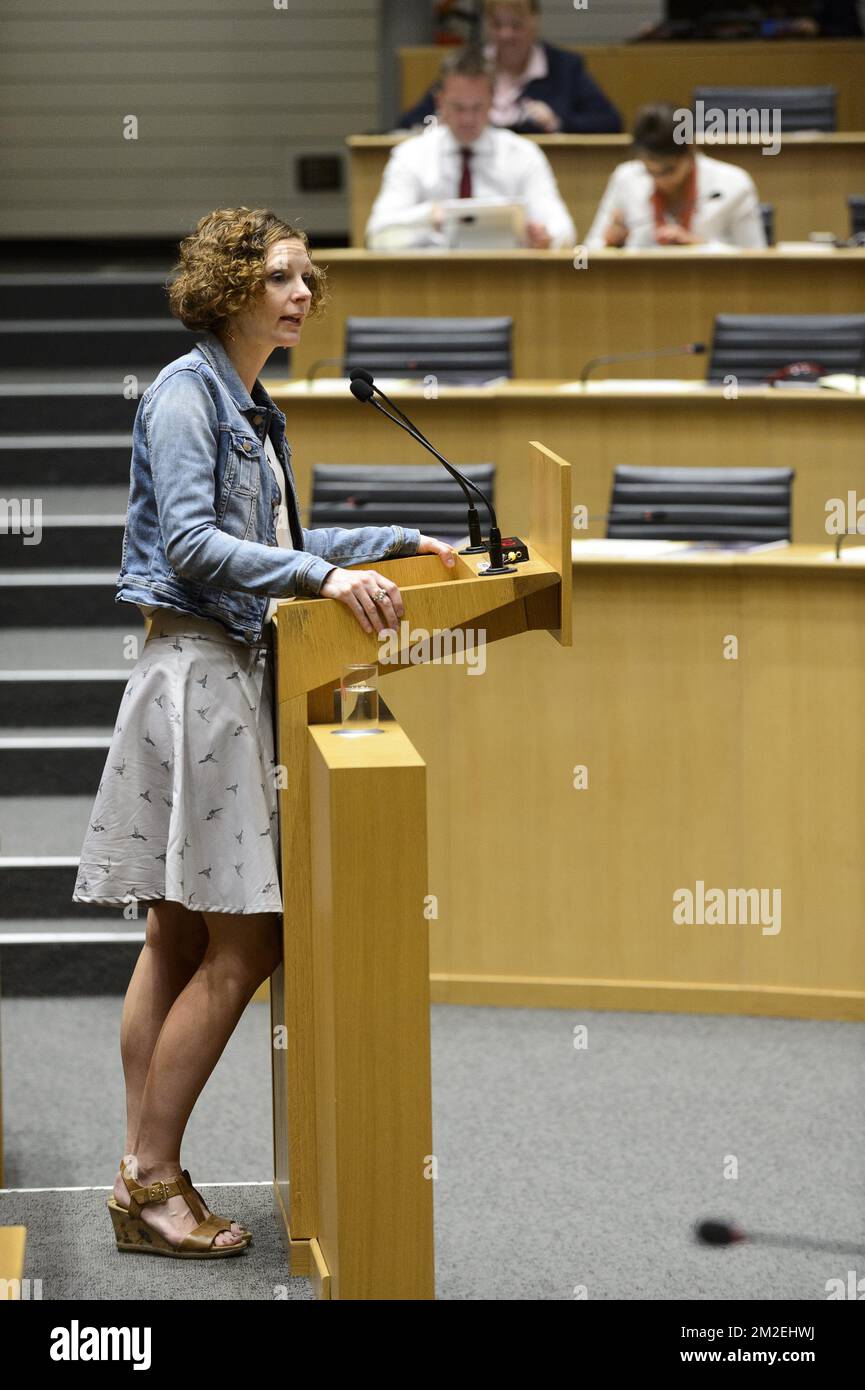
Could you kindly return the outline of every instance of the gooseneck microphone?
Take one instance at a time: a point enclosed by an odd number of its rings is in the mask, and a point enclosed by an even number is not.
[[[443,462],[428,440],[395,401],[390,399],[376,383],[371,373],[366,368],[354,367],[349,374],[352,382],[358,380],[367,383],[375,394],[379,396],[404,423],[405,427],[422,446],[430,450]],[[451,465],[445,463],[462,489],[467,503],[467,519],[469,534],[469,546],[458,553],[464,554],[485,552],[488,548],[483,542],[477,510],[469,488],[468,481]],[[486,498],[479,492],[485,503]]]
[[[321,369],[328,366],[335,366],[342,367],[344,364],[344,358],[340,357],[324,357],[315,360],[310,366],[307,372],[306,379],[307,383],[311,384],[316,378]]]
[[[384,391],[376,383],[372,373],[362,367],[353,367],[349,373],[350,380],[362,380],[368,383],[374,391],[420,438],[425,439],[418,427],[414,425],[399,405],[386,395]]]
[[[745,1242],[785,1248],[804,1249],[857,1256],[865,1255],[865,1245],[842,1241],[830,1241],[795,1235],[778,1235],[757,1231],[745,1232],[728,1221],[706,1220],[695,1224],[694,1235],[698,1243],[719,1247]]]
[[[479,546],[490,554],[490,564],[480,574],[484,577],[516,572],[516,567],[505,565],[502,549],[502,539],[495,512],[491,502],[472,480],[466,477],[433,446],[401,410],[396,414],[392,414],[374,398],[379,391],[369,373],[362,369],[355,369],[350,384],[351,394],[362,403],[370,403],[379,413],[402,429],[432,454],[462,486],[470,488],[481,498],[490,516],[488,544]]]
[[[706,344],[700,341],[669,348],[652,349],[620,354],[614,354],[599,356],[589,360],[582,369],[580,375],[580,384],[585,384],[594,368],[600,365],[605,365],[680,355],[698,355],[706,352]]]

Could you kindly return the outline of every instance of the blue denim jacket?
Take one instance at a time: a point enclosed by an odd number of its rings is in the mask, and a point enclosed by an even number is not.
[[[115,601],[157,605],[222,622],[232,636],[251,645],[261,640],[270,598],[317,595],[333,567],[418,553],[420,531],[400,526],[304,529],[285,434],[286,419],[258,380],[250,396],[217,335],[207,332],[191,351],[168,364],[142,394],[134,421],[130,490]],[[267,431],[286,472],[286,507],[293,550],[278,547],[275,534],[280,492],[263,445]]]

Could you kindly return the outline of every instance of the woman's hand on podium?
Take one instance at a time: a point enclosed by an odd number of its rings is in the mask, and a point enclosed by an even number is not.
[[[455,564],[455,553],[452,546],[435,538],[421,535],[417,554],[439,554],[444,564],[450,568]]]
[[[404,607],[397,585],[374,570],[350,570],[334,567],[327,576],[319,592],[322,597],[335,599],[346,605],[366,632],[380,632],[389,627],[398,632],[398,621],[404,614]],[[384,595],[376,600],[375,594]]]
[[[328,574],[319,591],[320,596],[335,599],[346,605],[366,632],[380,632],[388,628],[398,631],[399,620],[404,616],[404,605],[397,585],[374,570],[350,570],[334,567]],[[438,554],[445,566],[452,567],[456,561],[452,546],[435,538],[421,535],[417,554]]]

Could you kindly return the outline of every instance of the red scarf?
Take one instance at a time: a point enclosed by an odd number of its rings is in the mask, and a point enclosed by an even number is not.
[[[696,164],[694,160],[685,190],[685,197],[681,212],[677,219],[678,224],[690,232],[692,218],[696,203]],[[666,221],[666,214],[669,210],[667,196],[656,189],[652,194],[651,201],[656,229],[664,225]]]

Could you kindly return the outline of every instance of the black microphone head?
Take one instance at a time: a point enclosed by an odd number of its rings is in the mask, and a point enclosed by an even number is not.
[[[718,1221],[701,1221],[695,1227],[695,1236],[698,1242],[709,1245],[718,1246],[726,1246],[744,1240],[746,1235],[730,1223]]]
[[[350,381],[350,391],[355,398],[362,403],[369,402],[375,394],[372,385],[363,378],[357,378]]]
[[[354,367],[349,374],[351,380],[362,380],[372,385],[374,384],[374,379],[371,373],[366,369],[362,367]]]
[[[691,352],[694,354],[704,354],[707,350],[707,345],[703,342],[696,342],[691,345]]]

